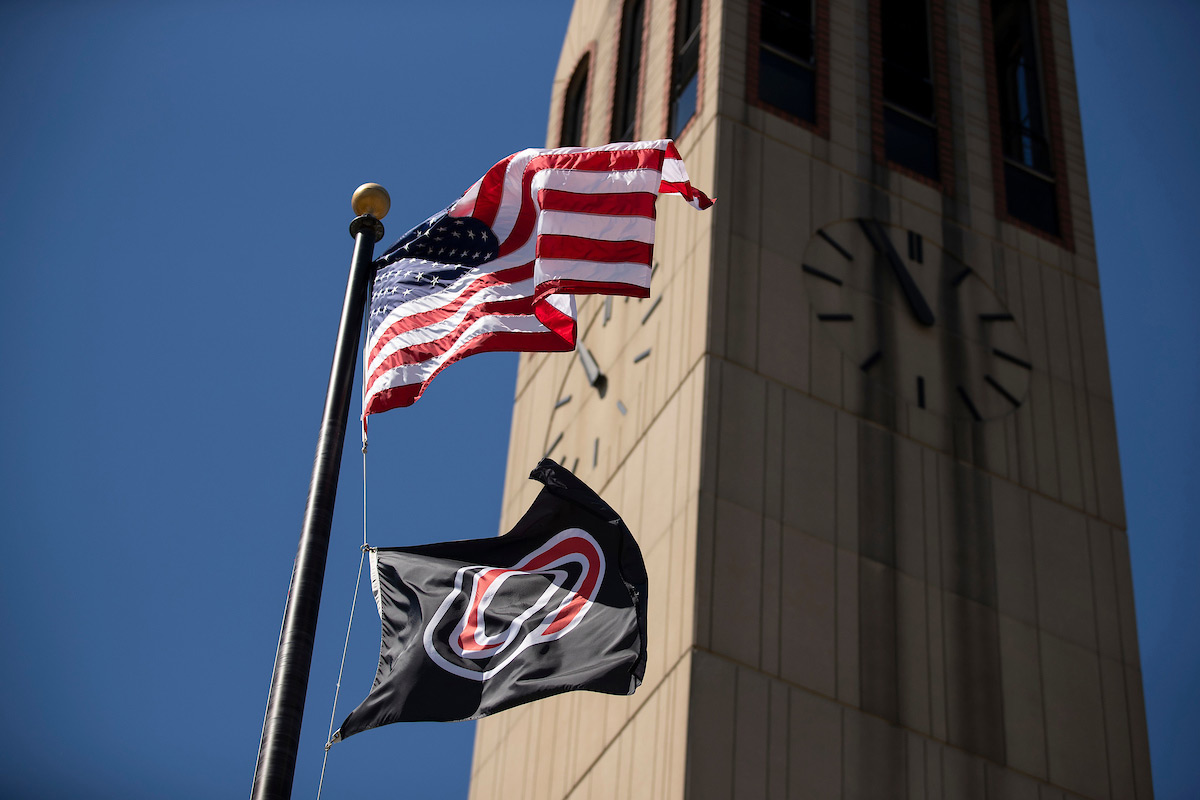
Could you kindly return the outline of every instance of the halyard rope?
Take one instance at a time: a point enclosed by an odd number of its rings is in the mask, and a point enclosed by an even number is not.
[[[367,536],[367,438],[365,425],[362,425],[362,517],[363,537],[360,558],[341,661],[338,674],[329,726],[316,798],[320,800],[329,751],[332,744],[333,728],[336,717],[336,708],[356,605],[361,579],[363,563],[367,553],[372,548],[368,545]],[[364,346],[362,371],[364,384],[360,399],[365,396],[366,368],[366,349]]]

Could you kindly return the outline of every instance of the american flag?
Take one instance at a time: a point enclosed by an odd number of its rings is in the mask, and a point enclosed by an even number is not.
[[[677,193],[698,209],[708,208],[713,201],[691,186],[684,164],[671,139],[583,148],[527,149],[497,163],[456,202],[411,230],[377,260],[369,310],[364,395],[364,416],[413,404],[440,370],[465,356],[488,351],[570,351],[576,346],[575,294],[605,294],[648,297],[657,197],[660,192]]]

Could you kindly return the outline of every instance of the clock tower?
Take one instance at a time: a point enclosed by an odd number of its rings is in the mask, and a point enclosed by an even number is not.
[[[539,488],[525,477],[543,455],[568,466],[619,511],[639,540],[650,575],[649,657],[645,682],[632,698],[569,692],[479,722],[472,771],[472,798],[788,798],[793,797],[1150,798],[1152,790],[1120,473],[1066,0],[577,0],[569,23],[551,97],[548,146],[674,137],[695,184],[718,200],[705,215],[670,200],[661,201],[651,294],[645,301],[587,296],[579,301],[580,346],[576,354],[525,354],[520,357],[501,529],[517,520]]]

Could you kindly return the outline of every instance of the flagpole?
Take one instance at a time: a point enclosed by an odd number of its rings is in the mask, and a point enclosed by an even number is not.
[[[381,185],[369,183],[359,187],[352,197],[352,209],[357,216],[349,226],[355,243],[338,331],[300,539],[294,565],[280,635],[252,789],[252,800],[286,800],[291,794],[329,542],[341,460],[374,247],[384,234],[381,220],[390,209],[390,198]]]

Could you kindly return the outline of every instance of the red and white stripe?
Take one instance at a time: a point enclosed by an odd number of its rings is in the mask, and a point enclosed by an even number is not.
[[[466,356],[485,351],[569,351],[576,345],[574,294],[605,294],[648,297],[654,236],[655,201],[661,192],[676,193],[700,210],[713,202],[690,184],[682,159],[671,139],[586,148],[530,149],[514,154],[495,165],[447,210],[451,217],[473,217],[487,223],[499,238],[499,255],[447,290],[395,307],[369,340],[363,416],[414,403],[441,369]]]

